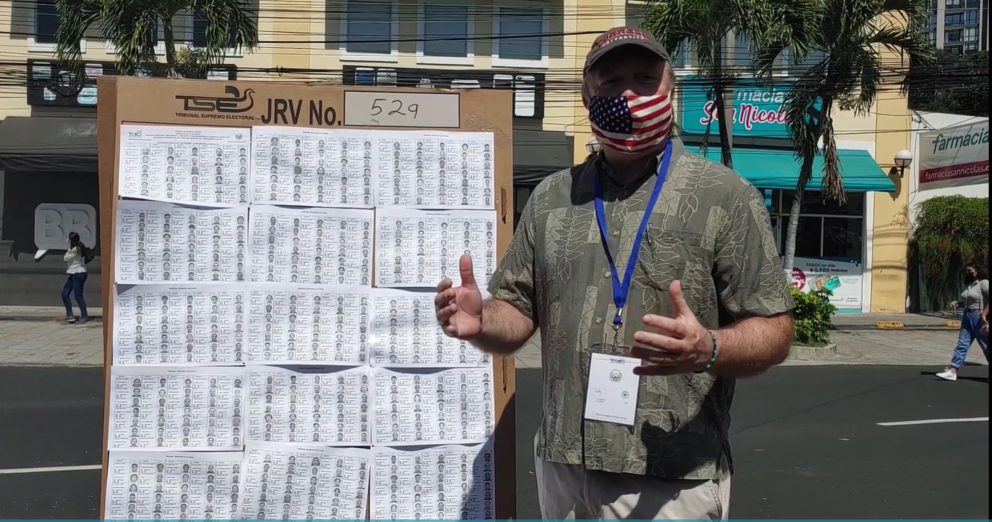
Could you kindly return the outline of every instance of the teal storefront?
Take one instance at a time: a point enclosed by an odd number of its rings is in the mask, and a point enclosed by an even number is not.
[[[865,282],[863,267],[870,247],[870,205],[872,192],[895,192],[897,187],[866,149],[841,149],[839,155],[844,184],[848,194],[848,203],[842,206],[824,200],[819,192],[823,162],[822,157],[816,158],[813,177],[804,195],[800,218],[796,252],[797,268],[810,267],[810,281],[835,281],[836,277],[817,277],[824,272],[837,274],[844,283],[835,302],[840,312],[861,313],[869,291]],[[764,193],[776,233],[779,250],[783,251],[800,166],[793,155],[783,108],[789,82],[782,82],[769,86],[741,79],[734,89],[733,159],[734,169]],[[706,158],[721,162],[718,122],[708,87],[692,78],[685,78],[681,84],[678,97],[679,133],[688,150],[698,154],[703,137],[710,125],[710,138]]]

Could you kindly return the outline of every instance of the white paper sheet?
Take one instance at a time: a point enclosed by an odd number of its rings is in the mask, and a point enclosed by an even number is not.
[[[448,519],[452,520],[493,519],[495,512],[494,479],[494,460],[491,443],[469,446],[445,446],[422,449],[401,449],[378,447],[374,449],[375,472],[372,487],[371,519],[426,520]]]
[[[248,208],[211,209],[141,201],[120,201],[118,205],[116,259],[116,283],[121,284],[168,282],[231,282],[244,281],[249,269],[249,253],[244,250],[247,238]]]
[[[255,282],[365,286],[371,286],[372,242],[373,211],[310,208],[300,209],[259,205],[251,207],[252,272],[251,280]]]
[[[246,428],[243,415],[247,395],[245,383],[246,375],[244,368],[222,368],[216,367],[198,368],[114,366],[111,371],[110,426],[109,449],[192,451],[240,450],[244,444]]]
[[[123,124],[120,130],[120,156],[119,195],[124,197],[207,205],[235,205],[248,203],[250,134],[249,129],[212,127],[141,125]]]
[[[348,520],[365,519],[369,483],[372,467],[371,451],[359,449],[314,448],[287,444],[252,443],[246,449],[245,497],[240,517],[247,520],[284,519],[295,520]]]
[[[372,342],[370,360],[373,366],[423,367],[478,366],[490,367],[491,358],[468,343],[446,336],[436,320],[434,308],[435,292],[420,292],[397,290],[373,289],[372,294],[374,309],[374,319],[372,327]]]
[[[248,296],[250,307],[248,329],[248,360],[256,363],[357,365],[366,364],[370,339],[371,305],[370,289],[366,287],[301,286],[274,284],[251,284]]]
[[[249,441],[257,441],[327,446],[371,446],[371,378],[367,367],[348,369],[321,367],[278,367],[249,365],[250,422]]]
[[[245,361],[246,337],[245,333],[246,303],[245,292],[238,286],[219,284],[139,285],[115,286],[113,345],[115,365],[154,364],[236,364]]]
[[[222,452],[218,453],[200,452],[185,453],[163,452],[111,451],[109,458],[107,487],[105,501],[106,519],[117,520],[137,519],[186,520],[230,520],[237,514],[242,488],[243,454],[239,452]]]
[[[496,265],[496,214],[492,211],[429,211],[395,208],[384,208],[376,212],[376,283],[378,287],[411,288],[432,288],[445,278],[451,279],[456,286],[460,286],[459,260],[464,255],[472,255],[476,282],[483,288],[487,285]]]
[[[443,208],[467,208],[494,209],[494,169],[495,163],[493,134],[477,132],[428,133],[418,132],[381,132],[374,134],[378,138],[375,157],[378,161],[378,206],[394,205],[436,209]]]
[[[412,371],[398,372],[380,368],[373,370],[375,405],[374,444],[397,446],[449,443],[468,443],[486,441],[493,433],[495,415],[493,397],[492,370],[487,368],[450,369],[435,371]]]
[[[253,170],[253,202],[272,204],[372,208],[374,201],[376,167],[373,157],[374,140],[369,132],[328,130],[304,128],[264,126],[253,128],[254,155]]]

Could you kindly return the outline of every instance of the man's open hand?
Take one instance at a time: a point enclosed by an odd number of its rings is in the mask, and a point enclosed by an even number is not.
[[[479,336],[482,332],[482,322],[483,302],[482,295],[474,276],[472,257],[465,255],[460,260],[461,287],[454,288],[452,280],[444,279],[438,286],[435,301],[435,306],[437,319],[445,334],[450,337],[465,341],[469,341]]]
[[[643,360],[645,365],[635,369],[635,374],[650,376],[663,376],[693,373],[705,369],[713,355],[713,342],[708,331],[697,319],[683,297],[681,281],[674,281],[669,289],[675,317],[671,318],[654,315],[648,315],[643,318],[643,323],[649,330],[635,332],[633,339],[637,345],[631,351],[632,355]]]

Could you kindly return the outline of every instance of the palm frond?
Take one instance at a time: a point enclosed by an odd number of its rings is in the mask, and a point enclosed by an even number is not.
[[[56,0],[56,7],[60,23],[55,36],[56,42],[56,55],[59,59],[61,67],[79,74],[83,70],[81,42],[85,36],[88,29],[99,21],[102,11],[102,6],[100,0]]]

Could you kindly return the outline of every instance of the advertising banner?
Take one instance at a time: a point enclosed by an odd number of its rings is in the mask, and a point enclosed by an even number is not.
[[[989,179],[989,132],[988,119],[981,122],[921,133],[919,140],[919,190],[925,190],[948,187],[957,187],[988,183]]]
[[[816,290],[828,290],[832,292],[830,300],[840,313],[860,313],[862,308],[863,272],[860,263],[839,261],[829,259],[796,257],[792,275],[792,285],[799,290],[806,292]]]
[[[739,136],[778,138],[789,138],[789,133],[785,102],[791,86],[790,82],[781,82],[770,86],[746,80],[738,80],[733,87],[734,108],[733,121],[733,134]],[[680,85],[681,97],[679,107],[681,118],[680,124],[683,133],[699,135],[704,134],[709,124],[714,135],[718,134],[717,124],[718,120],[717,109],[709,86],[697,78],[686,78]]]

